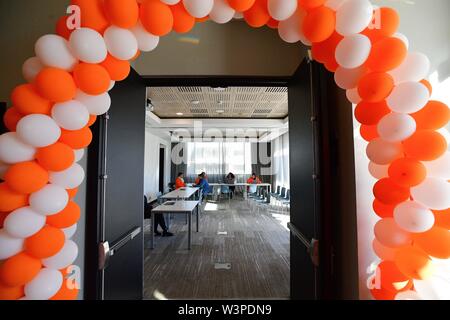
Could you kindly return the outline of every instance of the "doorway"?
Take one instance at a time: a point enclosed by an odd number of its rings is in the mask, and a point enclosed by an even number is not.
[[[159,187],[159,191],[161,194],[164,193],[165,189],[165,163],[166,163],[165,159],[165,155],[166,151],[165,150],[165,146],[161,145],[159,149],[159,181],[158,185]]]
[[[140,178],[137,173],[143,166],[143,138],[145,111],[145,88],[155,86],[200,86],[219,87],[242,86],[284,86],[288,88],[289,104],[291,183],[290,238],[290,299],[316,299],[340,297],[340,289],[338,284],[344,281],[352,287],[357,274],[347,275],[342,269],[343,251],[348,252],[348,242],[340,242],[342,223],[341,207],[348,210],[353,204],[340,205],[340,199],[332,189],[343,180],[338,167],[340,156],[334,146],[342,144],[337,141],[335,128],[341,127],[335,110],[329,109],[337,103],[332,98],[337,90],[336,86],[330,86],[330,74],[314,62],[305,60],[294,75],[289,78],[212,78],[208,77],[184,78],[141,78],[137,76],[112,90],[114,104],[119,104],[134,92],[136,100],[135,108],[121,108],[114,105],[104,124],[95,127],[97,140],[90,152],[89,160],[91,169],[101,173],[106,168],[107,179],[91,179],[87,184],[96,191],[100,189],[99,196],[91,200],[89,208],[93,214],[88,216],[88,248],[94,248],[86,258],[86,286],[89,297],[135,299],[143,299],[143,207],[138,195],[143,194],[142,169]],[[108,166],[108,162],[115,162],[116,158],[107,156],[116,149],[136,161],[135,165],[123,167],[123,161],[121,170],[112,171],[114,164]],[[136,138],[135,149],[118,138],[110,137],[109,132],[127,131],[132,127]],[[124,213],[108,202],[108,197],[120,200],[128,205],[126,210],[130,219],[116,218]],[[99,268],[99,249],[106,244],[110,247],[119,247],[114,253],[100,250],[109,262]],[[109,187],[113,174],[121,186]],[[110,229],[122,230],[113,236],[101,231]],[[129,198],[124,198],[123,183],[127,185],[127,194],[134,194]],[[120,263],[126,259],[134,260],[136,265]],[[123,282],[127,282],[127,291],[121,288]],[[351,108],[346,111],[351,116]],[[105,163],[98,160],[106,158]],[[130,180],[130,174],[135,178]],[[121,114],[126,110],[127,115]]]

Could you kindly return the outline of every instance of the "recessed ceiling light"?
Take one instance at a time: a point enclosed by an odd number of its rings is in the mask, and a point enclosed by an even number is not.
[[[191,104],[197,105],[201,103],[200,102],[199,100],[191,100]]]
[[[215,91],[222,92],[220,91],[224,91],[227,89],[223,87],[213,87],[213,90]]]
[[[177,112],[176,115],[179,116],[183,116],[183,113],[179,112]]]
[[[217,113],[221,114],[225,112],[224,110],[216,110]]]
[[[221,105],[225,102],[221,100],[217,101],[218,106],[219,105]]]

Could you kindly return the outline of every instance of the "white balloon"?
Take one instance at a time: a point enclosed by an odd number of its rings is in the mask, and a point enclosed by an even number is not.
[[[65,235],[66,240],[71,239],[76,232],[77,228],[77,224],[75,224],[72,226],[67,228],[61,229]]]
[[[77,130],[81,129],[87,125],[89,121],[90,116],[87,107],[80,102],[76,100],[71,100],[66,102],[61,103],[57,103],[53,106],[51,114],[52,114],[52,117],[59,126],[67,130]]]
[[[450,152],[447,152],[439,158],[433,161],[424,161],[423,164],[425,165],[427,172],[428,177],[441,178],[445,180],[450,180]]]
[[[52,215],[58,213],[64,209],[67,205],[69,198],[67,191],[63,188],[59,186],[51,184],[47,184],[44,188],[32,194],[31,194],[29,199],[30,207],[36,212],[43,215]]]
[[[213,8],[209,15],[210,19],[215,22],[221,24],[227,23],[228,22],[233,19],[236,13],[234,9],[230,7],[227,1],[225,0],[215,0]]]
[[[414,82],[418,82],[426,78],[430,69],[430,61],[427,56],[421,53],[417,52],[412,52],[414,53],[409,53],[401,65],[388,73],[393,77],[395,84],[412,81]]]
[[[352,89],[357,87],[360,79],[367,71],[366,67],[361,67],[353,69],[347,69],[342,67],[338,67],[334,75],[334,78],[336,83],[340,88],[345,89]]]
[[[78,253],[78,248],[76,244],[71,240],[66,240],[66,241],[62,249],[55,255],[48,258],[42,260],[42,262],[45,267],[57,270],[65,269],[73,263],[77,257]]]
[[[271,17],[276,20],[281,21],[285,20],[292,16],[295,12],[297,9],[298,4],[297,0],[268,0],[268,11]]]
[[[447,265],[442,276],[432,276],[425,280],[413,280],[414,284],[414,288],[419,296],[422,297],[422,300],[450,300],[450,293],[448,289],[450,286],[450,280],[448,274],[449,267]],[[434,260],[432,265],[436,265]]]
[[[340,34],[344,36],[348,36],[359,33],[365,29],[369,25],[372,20],[373,16],[373,7],[369,0],[348,0],[341,4],[336,13],[336,31]]]
[[[56,142],[60,137],[61,133],[61,129],[54,120],[50,117],[46,115],[40,114],[32,114],[22,118],[18,123],[16,129],[18,137],[23,141],[28,144],[34,147],[45,147],[50,145]]]
[[[375,178],[378,179],[382,179],[388,177],[388,173],[389,165],[379,165],[373,162],[369,162],[369,166],[368,166],[370,174]]]
[[[402,40],[405,45],[408,50],[409,48],[409,41],[408,39],[404,34],[400,33],[395,33],[392,37],[398,38],[398,39]]]
[[[346,0],[327,0],[324,5],[329,8],[335,11],[337,11]]]
[[[107,50],[105,42],[103,38],[100,33],[95,30],[88,28],[80,28],[72,31],[69,41],[70,47],[74,55],[80,60],[84,62],[91,63],[99,63],[105,60],[107,56]]]
[[[416,292],[411,290],[407,291],[405,291],[397,293],[395,297],[395,300],[403,301],[410,300],[423,300],[421,296]]]
[[[57,172],[49,172],[49,181],[53,184],[64,188],[65,189],[73,189],[78,187],[83,182],[85,175],[83,168],[77,163],[73,163],[71,167],[63,171]]]
[[[183,0],[183,3],[186,10],[190,15],[196,18],[202,18],[206,16],[210,13],[213,8],[214,4],[214,0]]]
[[[22,67],[22,72],[23,76],[28,82],[32,83],[36,77],[43,68],[43,66],[38,57],[31,57],[25,61]]]
[[[140,21],[131,29],[137,41],[139,50],[143,51],[144,52],[149,52],[153,50],[158,46],[160,38],[159,37],[148,32],[142,25]]]
[[[75,99],[84,105],[87,109],[89,114],[96,115],[101,115],[105,113],[110,109],[111,105],[111,99],[109,93],[104,93],[100,95],[89,95],[85,93],[78,89],[76,94]]]
[[[357,68],[364,64],[369,56],[372,47],[369,38],[361,34],[355,34],[346,37],[340,41],[336,48],[335,57],[337,62],[340,66],[344,68],[351,69]]]
[[[425,232],[429,230],[433,227],[435,220],[434,215],[431,211],[421,204],[413,201],[407,201],[402,203],[395,207],[394,212],[394,220],[400,227],[406,231],[413,233],[421,233]]]
[[[16,132],[8,132],[0,135],[0,161],[7,164],[12,164],[26,161],[30,161],[34,159],[36,151],[36,149],[20,140]]]
[[[43,36],[39,38],[35,45],[35,53],[43,65],[50,67],[54,67],[62,69],[69,71],[72,71],[78,61],[72,54],[67,40],[60,36],[51,34]]]
[[[8,215],[4,222],[4,227],[9,234],[14,237],[19,238],[25,238],[29,237],[33,235],[43,228],[46,222],[46,217],[39,214],[34,211],[29,207],[23,207],[12,212]]]
[[[303,33],[301,27],[306,16],[306,12],[300,9],[298,9],[291,17],[286,20],[280,22],[278,28],[278,32],[282,40],[289,43],[295,43],[299,41],[308,46],[312,44],[306,37]]]
[[[429,99],[429,91],[426,86],[419,82],[404,82],[395,86],[393,90],[386,100],[389,107],[392,111],[399,113],[414,113],[422,109],[427,103]]]
[[[429,177],[423,182],[419,185],[415,187],[411,188],[411,194],[414,200],[420,203],[433,210],[445,210],[450,208],[450,183],[443,179]]]
[[[180,2],[182,0],[161,0],[162,2],[168,5],[174,5]]]
[[[410,137],[415,133],[416,129],[416,123],[413,117],[407,114],[391,113],[384,116],[379,122],[377,126],[377,130],[380,137],[385,140],[391,142],[399,142],[405,140]]]
[[[23,250],[24,243],[24,239],[18,238],[13,237],[7,233],[4,229],[0,229],[0,260],[4,260],[9,258],[19,253]]]
[[[75,154],[75,162],[79,162],[84,157],[85,151],[84,149],[77,149],[79,150],[74,150]]]
[[[27,299],[34,300],[47,300],[54,296],[60,289],[63,283],[63,277],[60,271],[46,268],[42,268],[34,279],[25,285],[24,293]]]
[[[9,169],[10,165],[7,164],[1,161],[0,162],[0,180],[4,180],[4,176],[7,170]]]
[[[349,101],[354,104],[358,104],[359,103],[363,100],[362,99],[359,94],[358,89],[356,86],[355,88],[346,90],[346,96]]]
[[[104,33],[104,39],[108,50],[111,55],[118,59],[123,60],[129,60],[133,58],[136,54],[138,50],[138,43],[136,38],[131,30],[121,28],[114,26],[110,26]]]
[[[366,153],[369,159],[373,162],[380,165],[387,165],[402,156],[403,150],[401,143],[394,143],[386,141],[380,138],[376,138],[370,142],[367,147]]]
[[[110,87],[109,85],[108,91],[112,90],[113,89],[115,85],[115,81],[113,80],[110,81]]]

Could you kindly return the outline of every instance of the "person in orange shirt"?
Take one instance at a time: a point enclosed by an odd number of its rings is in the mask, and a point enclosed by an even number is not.
[[[180,172],[177,177],[175,181],[175,189],[179,189],[185,187],[186,187],[186,185],[184,181],[184,174],[181,172]]]
[[[260,179],[258,178],[260,177],[257,177],[256,173],[253,173],[252,175],[247,181],[248,184],[258,184],[262,183]]]

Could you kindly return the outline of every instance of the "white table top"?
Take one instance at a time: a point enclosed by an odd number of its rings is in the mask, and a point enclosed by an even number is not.
[[[189,213],[193,211],[197,206],[199,203],[199,201],[169,201],[165,203],[156,207],[152,210],[152,213]]]
[[[199,190],[199,188],[195,187],[183,187],[185,188],[181,188],[168,193],[162,196],[163,199],[175,199],[179,198],[181,199],[185,199],[189,198]]]
[[[268,183],[261,183],[257,184],[253,183],[237,183],[233,184],[221,183],[209,183],[210,186],[249,186],[253,185],[262,186],[269,186],[272,184]]]

